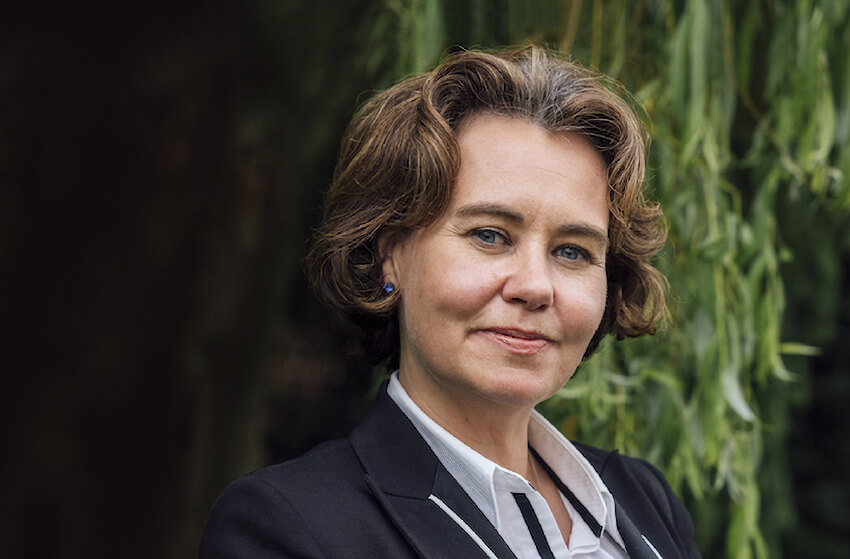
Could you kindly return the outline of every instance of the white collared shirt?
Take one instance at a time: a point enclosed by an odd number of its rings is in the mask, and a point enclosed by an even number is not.
[[[543,496],[522,476],[491,461],[469,447],[440,426],[419,408],[402,387],[396,371],[389,380],[388,394],[410,420],[440,461],[494,526],[518,559],[536,559],[540,556],[513,494],[520,493],[525,495],[533,508],[551,550],[556,559],[623,559],[628,557],[616,525],[615,504],[612,496],[594,469],[579,451],[538,412],[533,411],[529,427],[529,443],[552,469],[602,527],[602,537],[597,537],[568,500],[562,495],[562,500],[572,520],[572,529],[567,547],[556,521]]]

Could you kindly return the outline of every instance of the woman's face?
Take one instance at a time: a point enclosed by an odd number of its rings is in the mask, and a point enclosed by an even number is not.
[[[400,290],[401,380],[457,402],[486,402],[519,407],[533,406],[555,393],[572,376],[603,316],[606,300],[605,262],[609,214],[606,172],[598,152],[581,137],[569,134],[554,135],[527,120],[481,114],[464,123],[458,134],[462,162],[449,206],[439,221],[392,244],[382,243],[384,277]]]

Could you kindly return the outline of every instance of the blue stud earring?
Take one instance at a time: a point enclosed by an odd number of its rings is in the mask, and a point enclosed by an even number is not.
[[[395,289],[393,284],[389,282],[387,282],[383,284],[383,290],[388,294],[394,291],[394,289]]]

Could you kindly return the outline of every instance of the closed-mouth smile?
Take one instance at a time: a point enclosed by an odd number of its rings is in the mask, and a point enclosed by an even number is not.
[[[498,327],[479,330],[478,332],[495,343],[500,345],[512,353],[524,355],[530,355],[538,353],[544,350],[554,342],[542,333],[512,328],[500,328]]]

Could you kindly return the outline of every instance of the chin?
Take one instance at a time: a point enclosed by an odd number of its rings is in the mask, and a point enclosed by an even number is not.
[[[496,403],[512,407],[533,407],[549,398],[561,388],[566,381],[560,382],[547,381],[527,370],[523,375],[512,372],[505,375],[506,378],[495,378],[493,383],[484,390],[484,397]]]

